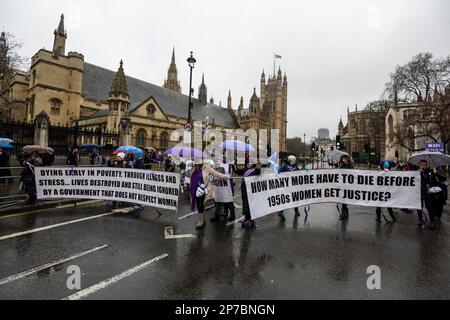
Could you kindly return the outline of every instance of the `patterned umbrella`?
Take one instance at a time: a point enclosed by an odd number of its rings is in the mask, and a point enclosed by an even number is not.
[[[48,153],[52,153],[56,152],[51,148],[47,146],[41,145],[26,145],[28,146],[24,146],[21,151],[25,153],[31,153],[36,152],[42,154]]]
[[[140,149],[134,146],[121,146],[112,153],[114,154],[118,154],[116,153],[122,152],[128,154],[134,154],[136,158],[140,159],[143,155],[143,151]]]

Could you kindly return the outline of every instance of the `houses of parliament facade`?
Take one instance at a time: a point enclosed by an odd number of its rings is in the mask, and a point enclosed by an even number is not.
[[[68,35],[64,27],[64,16],[62,15],[54,34],[53,50],[40,49],[32,58],[30,67],[27,72],[16,71],[10,81],[0,78],[0,90],[7,90],[10,98],[8,105],[0,104],[0,108],[6,109],[10,119],[15,121],[32,122],[38,114],[45,112],[52,126],[78,127],[90,130],[106,130],[110,132],[118,132],[121,121],[125,118],[131,122],[132,144],[141,147],[151,146],[161,150],[170,147],[173,143],[170,139],[171,132],[184,126],[188,117],[188,96],[182,93],[175,58],[175,50],[173,50],[167,75],[162,87],[125,75],[126,62],[120,61],[118,69],[114,71],[86,62],[83,54],[73,51],[66,53],[66,43]],[[228,92],[227,107],[215,104],[211,97],[208,101],[207,87],[203,76],[197,97],[193,99],[192,120],[203,122],[208,115],[211,127],[221,130],[230,129],[279,129],[279,151],[286,151],[287,113],[287,76],[279,69],[276,75],[268,76],[267,82],[263,71],[261,77],[260,96],[254,88],[248,107],[244,107],[244,100],[241,96],[237,108],[233,108],[232,93]],[[4,33],[0,39],[0,51],[7,46]],[[80,141],[86,143],[93,141]]]

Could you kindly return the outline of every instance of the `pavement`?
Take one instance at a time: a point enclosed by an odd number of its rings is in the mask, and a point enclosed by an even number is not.
[[[285,211],[286,220],[282,221],[276,213],[257,220],[258,229],[250,231],[243,230],[238,222],[229,224],[224,220],[214,223],[208,222],[203,230],[195,230],[195,214],[191,213],[186,195],[182,195],[178,212],[156,210],[148,207],[138,211],[128,205],[114,209],[109,202],[91,200],[77,204],[63,203],[47,208],[0,215],[0,299],[253,299],[450,299],[449,259],[450,255],[450,210],[448,205],[435,231],[417,227],[417,215],[396,210],[397,223],[375,223],[375,208],[350,206],[350,219],[346,222],[339,222],[335,204],[312,205],[307,221],[302,209],[300,218],[295,218],[293,210]],[[381,289],[368,290],[368,267],[374,265],[380,268]],[[241,212],[241,198],[235,198],[238,216]],[[80,272],[80,287],[72,276],[76,274]]]

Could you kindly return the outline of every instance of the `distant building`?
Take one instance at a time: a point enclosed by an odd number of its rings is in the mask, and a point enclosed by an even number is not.
[[[330,136],[329,129],[325,128],[321,128],[319,129],[318,130],[318,139],[329,139]]]
[[[350,112],[347,108],[347,124],[344,126],[341,118],[338,125],[338,132],[340,136],[341,144],[343,144],[346,152],[350,154],[356,160],[367,161],[369,152],[377,154],[372,156],[372,159],[383,158],[385,155],[385,145],[386,141],[385,126],[385,116],[383,112],[379,112],[368,110],[358,110],[357,105],[354,111]]]

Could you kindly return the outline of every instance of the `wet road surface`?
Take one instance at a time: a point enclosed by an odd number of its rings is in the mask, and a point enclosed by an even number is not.
[[[156,299],[450,299],[449,263],[450,259],[450,214],[448,205],[435,231],[418,228],[416,214],[395,210],[399,222],[376,224],[375,208],[350,207],[350,219],[347,223],[338,222],[336,204],[313,205],[305,224],[303,210],[300,218],[295,219],[293,210],[286,211],[284,223],[275,213],[257,220],[259,227],[254,231],[242,230],[239,223],[228,225],[224,220],[214,223],[208,222],[204,230],[195,231],[195,214],[182,218],[191,212],[186,199],[181,204],[178,212],[161,211],[162,215],[150,208],[135,212],[127,206],[114,211],[110,204],[100,201],[79,206],[49,209],[42,212],[0,217],[0,299]],[[381,290],[367,289],[367,267],[375,264],[381,268]],[[69,290],[66,284],[68,278],[67,267],[77,265],[81,271],[81,289]],[[194,235],[190,238],[165,239],[165,227],[172,227],[174,235]],[[236,204],[241,205],[241,198],[236,198]]]

